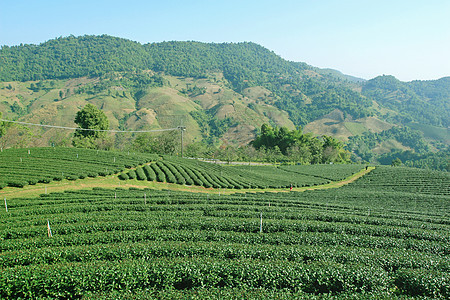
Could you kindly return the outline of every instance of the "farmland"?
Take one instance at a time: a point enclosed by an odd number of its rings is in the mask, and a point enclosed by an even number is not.
[[[0,189],[7,186],[16,187],[23,187],[27,185],[34,185],[37,183],[47,183],[54,181],[83,179],[87,177],[93,177],[111,175],[132,167],[157,159],[157,155],[147,155],[131,153],[111,152],[100,151],[88,149],[70,148],[49,148],[5,149],[0,154]]]
[[[262,189],[271,188],[286,188],[291,186],[296,187],[314,186],[344,179],[359,171],[363,168],[361,165],[339,165],[333,166],[333,173],[324,175],[326,170],[330,166],[324,165],[290,166],[242,166],[224,167],[220,165],[208,163],[196,160],[181,159],[174,157],[166,157],[154,163],[142,166],[132,170],[126,171],[118,176],[121,180],[133,179],[154,181],[201,186],[207,188],[218,188],[241,189],[258,188]]]
[[[5,209],[0,212],[0,298],[53,298],[148,299],[161,298],[226,299],[230,298],[283,299],[317,299],[338,297],[359,298],[448,298],[450,294],[450,190],[450,177],[448,173],[407,168],[377,167],[361,178],[340,188],[284,192],[254,192],[253,187],[285,187],[293,183],[300,187],[306,182],[319,188],[321,184],[345,179],[364,167],[351,165],[227,167],[171,157],[141,157],[137,155],[134,161],[123,161],[116,171],[129,177],[116,182],[128,182],[133,169],[137,180],[143,184],[160,176],[167,183],[170,176],[174,184],[195,185],[194,177],[198,179],[204,189],[202,193],[144,188],[104,188],[100,186],[92,189],[70,190],[25,198],[5,199]],[[119,155],[101,151],[105,164],[119,160]],[[218,187],[234,193],[215,193]],[[25,158],[28,152],[22,148]]]

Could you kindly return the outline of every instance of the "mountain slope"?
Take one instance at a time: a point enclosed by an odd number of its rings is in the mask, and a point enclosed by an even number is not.
[[[403,123],[408,123],[412,121],[438,126],[446,127],[450,126],[450,88],[450,76],[433,81],[422,81],[402,82],[391,76],[380,76],[368,81],[363,85],[362,94],[373,99],[387,108],[397,111],[400,114],[395,118]],[[386,116],[386,119],[391,120],[392,116]]]
[[[3,46],[0,50],[0,107],[4,117],[32,122],[73,126],[74,113],[87,103],[93,103],[106,112],[113,128],[130,129],[155,129],[188,125],[187,138],[191,141],[206,141],[210,143],[247,144],[263,123],[291,128],[303,126],[307,132],[333,135],[345,140],[352,136],[379,132],[398,126],[413,124],[433,142],[448,144],[442,136],[449,124],[450,77],[432,81],[402,82],[391,76],[382,76],[366,81],[333,70],[316,68],[303,63],[286,61],[268,49],[250,42],[238,43],[164,42],[144,45],[125,39],[104,35],[59,38],[37,45]],[[396,140],[383,145],[400,149],[409,149],[401,141]],[[55,138],[56,132],[43,131],[43,144]],[[430,134],[430,127],[438,134]]]
[[[111,72],[117,72],[143,70],[151,70],[169,75],[199,78],[206,78],[210,72],[222,73],[229,87],[238,92],[252,86],[262,86],[273,92],[274,106],[287,111],[295,124],[302,125],[338,107],[353,115],[363,116],[368,115],[371,102],[352,90],[353,86],[336,77],[319,75],[309,66],[303,63],[288,62],[270,51],[254,43],[227,43],[219,44],[192,42],[167,42],[141,45],[131,41],[108,36],[85,36],[76,38],[72,37],[55,39],[39,45],[27,45],[1,48],[0,81],[18,81],[52,79],[63,79],[87,76],[92,77],[105,75]]]

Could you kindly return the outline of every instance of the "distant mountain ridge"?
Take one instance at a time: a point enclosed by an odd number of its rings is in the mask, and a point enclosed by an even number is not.
[[[361,78],[345,74],[337,70],[328,68],[322,68],[324,69],[317,68],[317,72],[322,74],[326,74],[341,78],[342,79],[347,80],[351,82],[359,83],[363,83],[367,81],[366,79]]]
[[[262,123],[291,128],[301,126],[316,134],[331,134],[345,141],[348,137],[371,132],[380,132],[394,126],[418,124],[413,127],[429,132],[435,127],[439,134],[429,134],[432,143],[445,143],[445,139],[433,140],[442,136],[441,132],[450,126],[450,76],[438,80],[402,82],[392,76],[379,76],[370,80],[366,80],[343,74],[336,70],[316,68],[305,63],[286,61],[272,51],[252,42],[233,43],[169,42],[143,44],[109,35],[87,36],[72,36],[57,38],[38,45],[3,46],[0,50],[0,108],[6,118],[39,121],[50,120],[73,124],[71,115],[86,103],[94,103],[108,113],[112,128],[162,128],[166,126],[178,126],[180,122],[190,125],[190,139],[243,144],[252,139]],[[330,114],[339,115],[339,119],[329,119]]]

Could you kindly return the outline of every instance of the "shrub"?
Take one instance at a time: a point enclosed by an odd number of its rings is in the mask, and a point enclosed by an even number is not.
[[[158,167],[164,172],[166,179],[167,182],[172,183],[176,183],[176,179],[174,175],[169,169],[163,162],[157,162]]]
[[[9,181],[8,184],[8,186],[13,187],[19,187],[21,188],[29,184],[28,183],[27,181]]]
[[[47,177],[46,177],[39,179],[38,182],[41,183],[50,183],[51,181],[51,179]]]
[[[121,180],[127,180],[129,179],[129,175],[128,177],[127,173],[122,173],[120,174],[119,174],[118,178]]]
[[[431,271],[422,269],[399,269],[395,275],[395,285],[405,294],[412,296],[423,296],[437,298],[450,299],[450,280],[447,273],[445,273],[435,270]]]
[[[58,175],[59,176],[54,176],[53,179],[55,181],[60,181],[64,178],[63,177]],[[75,177],[73,176],[68,176],[71,177]]]
[[[28,181],[29,185],[33,185],[37,184],[38,180],[36,179],[29,179]]]
[[[163,172],[159,167],[157,164],[151,164],[150,166],[154,171],[156,175],[156,180],[159,182],[165,182],[166,180],[166,178]]]
[[[166,166],[175,177],[177,185],[178,184],[182,184],[183,186],[186,182],[186,181],[183,175],[179,172],[177,168],[175,168],[172,164],[168,163],[165,163]]]
[[[145,165],[143,168],[143,169],[148,181],[155,181],[156,179],[156,175],[154,171],[149,165]]]
[[[193,184],[201,186],[203,185],[203,183],[192,170],[186,167],[184,169],[188,175],[191,179]]]
[[[129,178],[132,179],[136,179],[137,176],[135,170],[130,170],[128,173]]]
[[[138,167],[136,170],[137,179],[140,180],[147,180],[147,178],[142,167]]]

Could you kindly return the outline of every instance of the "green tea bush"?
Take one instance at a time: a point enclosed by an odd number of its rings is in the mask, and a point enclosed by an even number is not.
[[[395,285],[405,294],[416,297],[419,296],[424,297],[441,298],[446,299],[450,298],[450,279],[448,272],[442,272],[437,270],[431,271],[423,269],[399,269],[395,275]]]
[[[24,184],[14,185],[14,182],[27,182],[32,184],[36,181],[40,183],[48,183],[54,180],[59,181],[65,178],[70,180],[83,179],[87,176],[92,177],[109,175],[122,172],[125,168],[144,164],[156,160],[157,156],[153,155],[137,154],[130,155],[118,152],[94,150],[90,149],[70,148],[36,148],[22,149],[6,149],[0,153],[0,178],[9,177],[13,186],[20,187]],[[15,175],[13,180],[11,174]]]
[[[143,181],[143,180],[147,180],[147,178],[142,167],[138,167],[137,169],[136,167],[136,175],[137,179]]]
[[[155,181],[156,179],[156,175],[152,168],[148,165],[144,165],[143,169],[144,169],[145,174],[147,178],[147,180],[151,181]]]
[[[118,178],[121,180],[128,180],[129,178],[128,174],[126,173],[123,173],[119,174]]]
[[[156,175],[156,180],[159,182],[164,182],[166,181],[166,177],[164,173],[157,164],[150,164],[151,167],[154,171]]]
[[[128,177],[131,179],[136,179],[137,176],[135,170],[130,170],[128,173]]]
[[[163,162],[159,161],[156,163],[161,170],[164,174],[167,182],[172,183],[176,183],[177,181],[175,176],[170,170]]]

